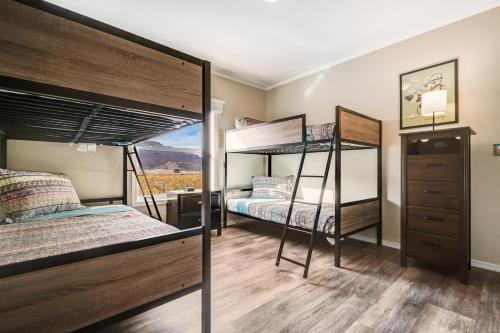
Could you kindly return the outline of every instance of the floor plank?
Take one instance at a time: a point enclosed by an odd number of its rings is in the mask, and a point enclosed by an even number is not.
[[[283,261],[278,269],[274,264],[279,244],[280,227],[255,222],[249,222],[225,229],[222,236],[213,238],[213,332],[216,332],[403,332],[500,332],[500,274],[478,269],[471,272],[469,285],[460,284],[452,272],[442,272],[429,265],[417,263],[407,268],[399,267],[399,250],[382,247],[350,239],[343,240],[341,269],[334,267],[333,248],[323,239],[318,239],[318,245],[315,249],[308,279],[302,279],[302,268]],[[201,292],[196,292],[103,329],[99,332],[199,332],[201,327],[200,310]],[[288,256],[304,260],[307,248],[307,239],[301,234],[292,234],[283,251]]]
[[[426,305],[420,314],[412,328],[411,333],[443,332],[441,333],[450,332],[470,332],[473,324],[474,320],[468,317],[463,316],[456,313],[431,304],[426,304]]]

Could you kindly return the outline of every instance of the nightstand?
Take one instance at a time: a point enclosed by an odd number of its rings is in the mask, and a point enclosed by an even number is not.
[[[201,192],[186,192],[182,193],[178,193],[175,200],[168,200],[166,209],[167,223],[172,225],[180,229],[186,229],[196,227],[201,225]],[[211,230],[217,229],[217,235],[221,234],[221,191],[214,191],[211,195],[212,206],[211,213]]]

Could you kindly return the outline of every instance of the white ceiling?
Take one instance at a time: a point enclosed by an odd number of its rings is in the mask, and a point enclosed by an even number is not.
[[[53,3],[195,56],[211,60],[214,72],[266,89],[288,82],[305,75],[461,19],[500,5],[500,0],[422,0],[413,2],[397,0],[280,0],[273,2],[262,0],[61,0],[49,0]]]

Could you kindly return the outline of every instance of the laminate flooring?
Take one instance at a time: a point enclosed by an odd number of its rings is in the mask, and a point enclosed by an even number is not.
[[[279,244],[281,227],[252,221],[225,228],[221,237],[213,236],[213,285],[212,332],[431,332],[500,332],[500,273],[473,268],[470,274],[469,285],[460,284],[453,272],[444,272],[432,266],[416,262],[405,268],[399,266],[399,250],[350,239],[344,240],[342,246],[341,269],[334,266],[333,247],[322,238],[318,236],[308,279],[302,278],[302,268],[285,261],[276,268],[275,260]],[[200,332],[201,322],[201,292],[198,291],[100,330],[100,332]],[[308,241],[305,235],[291,233],[290,241],[286,243],[284,253],[287,257],[305,259]]]

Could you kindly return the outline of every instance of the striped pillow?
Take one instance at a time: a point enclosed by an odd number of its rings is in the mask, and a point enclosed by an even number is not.
[[[295,177],[291,175],[283,178],[277,177],[255,176],[252,177],[253,190],[251,197],[254,198],[277,199],[291,199],[292,193]]]
[[[81,209],[85,207],[81,205],[77,194],[69,178],[63,174],[56,174],[41,172],[33,172],[13,171],[4,169],[0,169],[0,200],[2,203],[4,216],[13,222],[18,222],[27,220],[42,215],[69,210]]]

